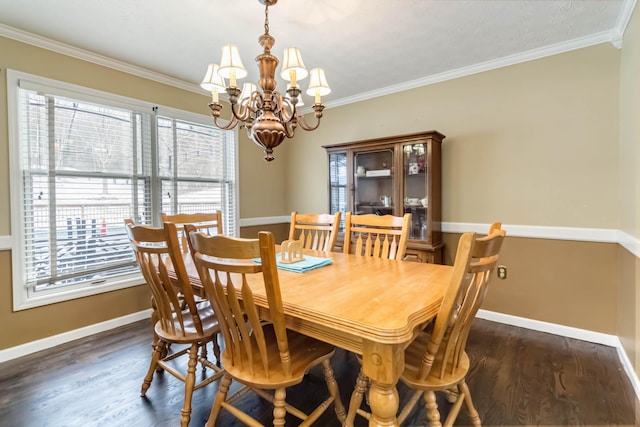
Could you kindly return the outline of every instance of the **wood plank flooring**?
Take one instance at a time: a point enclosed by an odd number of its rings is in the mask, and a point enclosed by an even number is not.
[[[468,382],[484,425],[489,426],[640,425],[638,403],[632,386],[613,348],[476,319],[467,348],[473,365]],[[146,398],[139,397],[140,387],[150,359],[150,321],[141,321],[130,325],[0,364],[0,427],[17,427],[178,426],[183,399],[183,384],[167,373],[156,374]],[[332,361],[343,399],[347,405],[359,366],[353,355],[339,350]],[[311,372],[303,385],[289,389],[288,398],[303,408],[327,394],[320,369]],[[202,426],[206,421],[218,384],[214,383],[194,393],[191,426]],[[243,408],[266,424],[271,421],[271,406],[251,394],[243,397]],[[405,423],[411,426],[426,425],[424,410],[419,406]],[[331,407],[316,425],[335,426],[337,422]],[[241,424],[227,413],[219,418],[218,426],[233,427]],[[468,421],[464,408],[455,425],[467,425]],[[443,419],[449,406],[443,398],[438,399]],[[399,390],[401,402],[408,389],[400,385]],[[296,418],[287,418],[287,425],[297,425]],[[366,420],[357,418],[358,425],[366,425]]]

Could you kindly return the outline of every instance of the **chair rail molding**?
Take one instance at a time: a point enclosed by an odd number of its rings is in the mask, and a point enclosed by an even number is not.
[[[617,240],[620,245],[626,249],[631,253],[640,258],[640,239],[625,232],[618,229],[618,238]]]
[[[11,250],[13,247],[13,240],[12,236],[8,236],[0,235],[0,251],[7,250]]]
[[[291,218],[290,214],[288,215],[280,216],[262,217],[248,218],[240,219],[239,222],[240,227],[245,227],[276,224],[286,223],[290,223]]]
[[[520,225],[503,223],[503,227],[507,232],[507,237],[539,238],[557,240],[571,240],[597,242],[612,243],[620,243],[619,238],[620,231],[615,229],[593,228],[568,227],[550,226]],[[442,222],[442,232],[461,233],[468,231],[472,231],[485,234],[490,224],[466,223]]]

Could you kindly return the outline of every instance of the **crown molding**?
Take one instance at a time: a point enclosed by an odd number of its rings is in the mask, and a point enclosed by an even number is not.
[[[0,36],[4,37],[45,49],[92,63],[160,83],[203,95],[203,90],[196,84],[162,74],[151,70],[136,66],[105,56],[72,46],[2,24],[0,24]]]
[[[622,39],[617,28],[616,30],[606,31],[560,43],[543,47],[465,67],[429,76],[363,93],[354,96],[326,102],[327,108],[345,105],[420,87],[455,79],[508,66],[530,61],[579,49],[607,42],[615,44]]]
[[[346,105],[454,79],[566,52],[602,43],[609,42],[618,48],[622,48],[622,39],[626,28],[633,12],[637,0],[624,0],[615,29],[572,40],[516,54],[438,74],[429,76],[363,93],[353,96],[325,102],[326,109]],[[197,84],[172,77],[147,69],[133,65],[66,44],[59,42],[2,24],[0,24],[0,35],[8,38],[113,69],[188,91],[202,94],[202,90]]]
[[[623,0],[623,2],[617,22],[615,27],[613,31],[620,35],[621,38],[625,32],[634,10],[637,2],[637,0]]]

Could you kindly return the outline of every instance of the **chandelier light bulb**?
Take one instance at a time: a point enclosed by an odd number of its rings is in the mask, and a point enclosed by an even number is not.
[[[218,64],[209,64],[207,71],[200,85],[204,89],[212,93],[212,102],[218,102],[218,94],[226,92],[224,79],[217,73],[219,68]]]
[[[292,87],[297,87],[297,81],[305,79],[308,75],[308,73],[304,65],[299,49],[295,47],[289,47],[284,50],[281,76],[284,80],[289,81]]]
[[[229,87],[237,87],[237,83],[236,79],[240,79],[246,77],[248,73],[244,67],[239,52],[238,47],[234,45],[225,45],[222,49],[222,55],[219,68],[217,73],[223,78],[228,78],[230,82]]]

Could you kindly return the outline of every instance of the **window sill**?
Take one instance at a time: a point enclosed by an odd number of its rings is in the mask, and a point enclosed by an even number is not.
[[[145,285],[145,282],[141,275],[137,275],[134,277],[116,282],[107,283],[79,288],[71,289],[64,291],[58,290],[54,293],[29,297],[26,288],[21,295],[14,297],[14,301],[13,312],[17,311],[34,308],[84,297],[96,295],[136,286]]]

